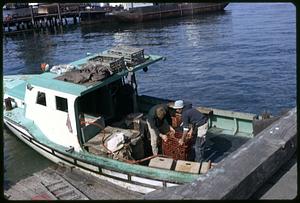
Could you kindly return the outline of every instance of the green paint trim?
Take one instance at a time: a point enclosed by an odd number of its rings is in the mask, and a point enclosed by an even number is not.
[[[118,73],[116,73],[104,80],[88,86],[81,84],[77,84],[63,81],[55,79],[58,75],[54,73],[50,72],[45,72],[41,74],[35,75],[26,79],[28,83],[34,86],[49,89],[56,91],[65,93],[77,96],[81,96],[97,89],[113,82],[127,75],[131,71],[135,72],[156,62],[164,58],[161,56],[153,55],[149,55],[144,63],[138,65],[134,67],[130,71],[126,69]],[[88,59],[94,57],[92,56],[74,62],[69,64],[75,65],[77,68],[82,63],[86,63]],[[22,97],[22,93],[18,91],[15,95],[19,98],[24,98],[24,95]],[[22,88],[26,86],[25,84],[22,84]],[[10,95],[10,89],[8,93]],[[11,90],[11,91],[13,95],[13,90]],[[15,76],[16,78],[19,76]],[[25,95],[25,90],[24,93]]]
[[[91,164],[99,166],[99,167],[123,173],[127,173],[133,175],[164,181],[179,183],[185,183],[190,182],[196,179],[200,174],[193,174],[180,172],[161,169],[153,168],[145,166],[126,163],[115,160],[108,158],[97,156],[84,151],[80,152],[76,152],[70,153],[64,152],[68,148],[57,144],[49,140],[42,132],[32,121],[21,116],[24,112],[23,109],[16,108],[9,112],[5,112],[5,117],[9,118],[22,126],[26,126],[26,127],[30,134],[39,142],[56,150],[60,153],[64,155],[72,157]],[[19,116],[13,116],[17,114]]]

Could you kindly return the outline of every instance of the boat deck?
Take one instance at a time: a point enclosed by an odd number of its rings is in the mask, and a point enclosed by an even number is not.
[[[207,140],[204,153],[204,161],[209,161],[209,160],[214,163],[218,163],[230,154],[236,150],[242,145],[252,138],[244,136],[221,134],[215,134],[213,133],[213,129],[211,129],[206,136]]]
[[[213,127],[208,130],[207,136],[207,140],[204,154],[205,158],[204,161],[210,161],[214,163],[218,163],[219,162],[249,140],[251,137],[246,133],[239,132],[235,135],[231,135],[232,133],[231,131]],[[25,118],[24,117],[24,109],[20,108],[14,108],[13,110],[4,112],[4,115],[7,117],[23,126],[26,126],[29,131],[33,132],[34,135],[38,135],[38,139],[44,142],[49,142],[47,138],[43,135],[33,122]]]

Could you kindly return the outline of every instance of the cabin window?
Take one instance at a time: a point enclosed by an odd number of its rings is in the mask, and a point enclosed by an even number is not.
[[[68,103],[66,98],[64,98],[56,96],[56,109],[61,111],[68,112]]]
[[[46,106],[46,97],[44,92],[42,92],[38,91],[36,103],[41,105]]]

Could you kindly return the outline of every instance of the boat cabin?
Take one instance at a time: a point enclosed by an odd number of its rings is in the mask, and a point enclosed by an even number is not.
[[[123,118],[127,115],[137,110],[135,71],[142,69],[155,62],[162,59],[162,57],[156,56],[147,56],[147,61],[133,61],[128,55],[125,55],[127,66],[132,65],[126,68],[123,56],[116,56],[116,54],[106,52],[93,55],[69,64],[73,71],[67,70],[63,73],[57,74],[57,65],[53,71],[46,72],[36,77],[33,77],[27,80],[24,102],[25,104],[25,114],[26,118],[32,120],[51,141],[66,147],[72,146],[77,151],[82,150],[83,144],[100,132],[106,125]],[[106,70],[111,74],[105,75],[100,70],[91,77],[103,76],[103,79],[99,79],[78,82],[71,79],[68,75],[73,74],[74,78],[81,76],[91,63]],[[143,54],[142,49],[133,49],[134,53],[138,53]],[[92,123],[98,123],[101,127],[91,124]],[[60,71],[67,67],[62,65]],[[140,64],[133,64],[139,62]]]

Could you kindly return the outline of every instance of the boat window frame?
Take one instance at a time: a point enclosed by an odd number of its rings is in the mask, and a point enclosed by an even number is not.
[[[38,104],[46,107],[47,106],[46,97],[46,93],[41,91],[38,91],[37,93],[36,100],[36,104]]]
[[[68,113],[68,99],[63,97],[57,96],[55,96],[55,98],[56,110],[57,110]],[[60,100],[59,102],[57,101]]]

